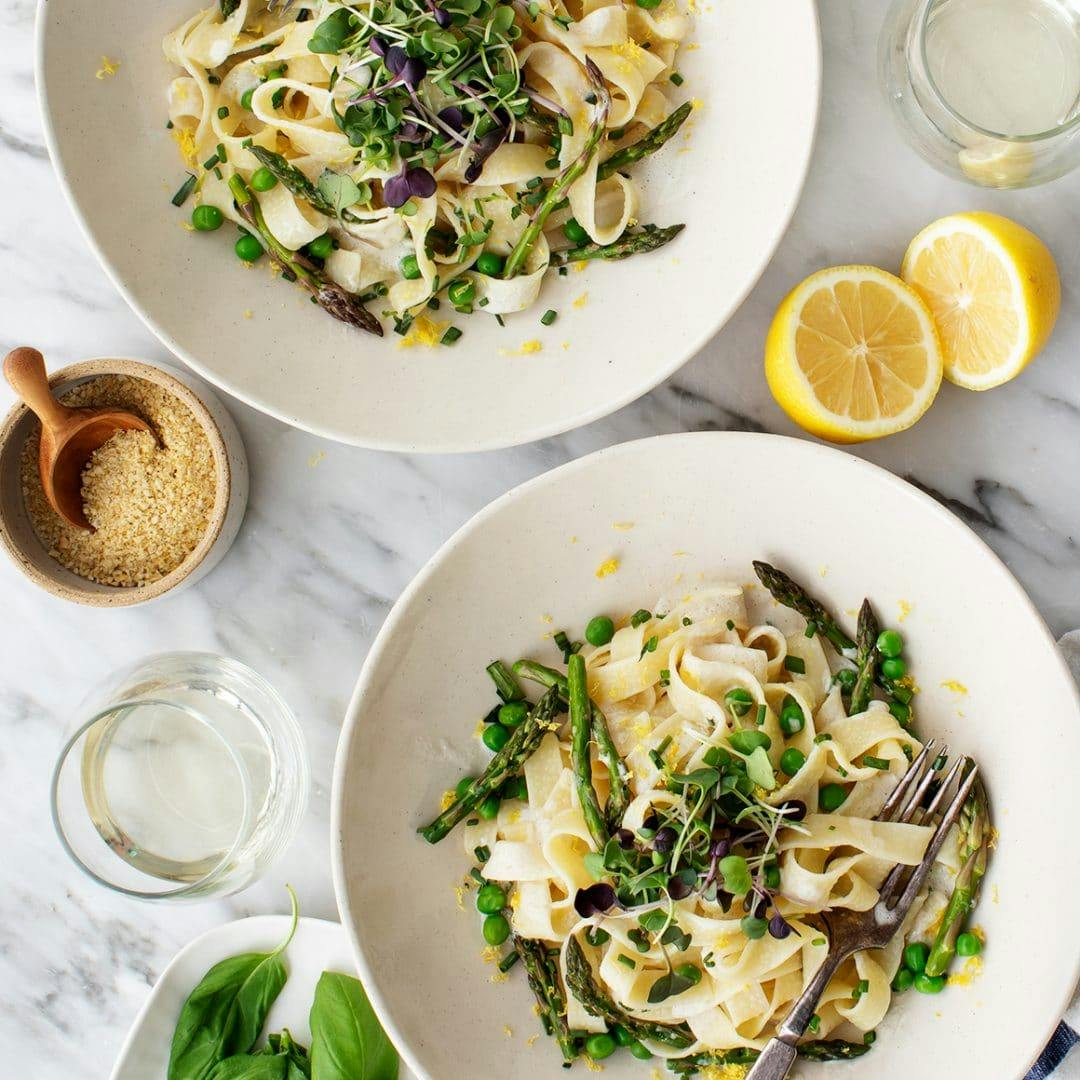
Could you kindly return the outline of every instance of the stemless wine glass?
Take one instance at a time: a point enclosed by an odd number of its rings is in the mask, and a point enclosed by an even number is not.
[[[309,778],[303,735],[287,704],[261,676],[238,661],[210,654],[189,652],[155,655],[113,675],[91,693],[72,721],[51,781],[52,815],[60,841],[76,863],[98,883],[140,899],[192,899],[235,892],[254,882],[293,838],[307,803]]]
[[[1015,188],[1038,184],[1061,176],[1080,162],[1080,0],[894,0],[881,33],[879,60],[881,82],[903,135],[924,158],[946,174],[988,187]]]

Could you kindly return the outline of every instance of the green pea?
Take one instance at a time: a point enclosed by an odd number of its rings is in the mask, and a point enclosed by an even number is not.
[[[572,244],[579,245],[588,242],[589,238],[589,234],[581,224],[575,218],[571,217],[563,226],[563,232],[566,237]]]
[[[500,707],[498,715],[498,722],[505,727],[515,727],[522,723],[528,714],[529,710],[528,704],[523,701],[513,701],[505,704]]]
[[[765,733],[758,730],[749,729],[735,732],[727,737],[733,748],[740,753],[748,755],[759,747],[769,750],[771,746],[771,738]]]
[[[240,102],[242,107],[247,110],[251,110],[252,104],[252,97],[256,87],[251,87],[243,93]]]
[[[259,241],[253,236],[249,234],[241,236],[236,242],[234,249],[237,256],[242,260],[250,263],[258,260],[263,254],[263,248]]]
[[[885,630],[880,633],[877,639],[876,646],[882,656],[891,659],[900,657],[904,644],[902,636],[896,630]]]
[[[523,800],[527,799],[527,782],[523,776],[509,778],[502,786],[501,791],[501,797],[506,800],[515,799]]]
[[[890,702],[888,707],[890,712],[901,725],[907,724],[910,720],[911,714],[910,706],[895,700]]]
[[[780,760],[780,767],[783,772],[790,777],[795,775],[803,766],[806,760],[805,755],[795,747],[790,747],[782,753]]]
[[[906,946],[903,951],[903,963],[908,970],[917,975],[924,972],[930,951],[929,947],[923,943],[913,943]]]
[[[475,298],[476,290],[474,283],[466,278],[460,278],[449,285],[447,294],[451,304],[458,308],[466,307],[472,304]]]
[[[585,1040],[585,1052],[590,1058],[597,1060],[609,1057],[616,1049],[616,1041],[611,1035],[604,1033],[592,1035]]]
[[[593,646],[600,647],[607,644],[612,640],[615,631],[613,620],[606,616],[596,616],[588,622],[585,632],[586,640]]]
[[[334,242],[329,234],[324,234],[312,240],[307,246],[307,250],[314,257],[324,260],[330,256],[334,249]]]
[[[509,923],[502,914],[490,914],[484,919],[482,930],[484,938],[489,945],[498,946],[506,941],[510,933]]]
[[[500,803],[500,798],[496,793],[488,796],[482,801],[477,809],[478,816],[484,820],[494,820],[498,815]]]
[[[846,800],[847,792],[841,784],[831,783],[824,786],[819,793],[819,801],[821,809],[826,812],[836,811]]]
[[[487,724],[482,736],[482,740],[491,752],[497,752],[502,749],[510,737],[510,733],[508,729],[500,724]]]
[[[199,231],[213,231],[221,227],[224,220],[221,210],[215,206],[209,205],[200,205],[193,210],[191,220],[195,229]]]
[[[785,734],[792,735],[802,730],[805,724],[805,720],[802,709],[796,700],[788,694],[783,702],[779,719],[780,725]]]
[[[903,659],[897,657],[884,659],[881,665],[881,671],[884,676],[891,680],[899,680],[904,678],[907,673],[907,666]]]
[[[466,776],[461,779],[456,786],[455,791],[456,798],[463,798],[469,789],[473,781],[473,777]]]
[[[399,267],[402,276],[407,280],[415,280],[421,278],[421,272],[416,255],[411,254],[404,257],[400,260]]]
[[[252,188],[258,192],[265,192],[270,190],[276,186],[278,182],[277,178],[267,167],[259,167],[252,175],[250,183]]]
[[[746,715],[754,703],[754,699],[750,692],[742,688],[736,688],[727,692],[724,699],[725,705],[735,717],[742,717]]]
[[[477,910],[486,915],[498,914],[506,907],[507,901],[506,893],[502,887],[493,883],[489,883],[482,886],[477,893],[476,904]]]
[[[629,1049],[632,1056],[639,1060],[650,1060],[653,1056],[651,1052],[640,1041],[635,1041],[630,1044]]]
[[[916,976],[914,982],[915,989],[921,993],[928,994],[937,994],[943,990],[947,981],[945,976],[930,977],[924,973]]]
[[[478,258],[475,265],[478,271],[488,276],[496,276],[502,273],[505,262],[504,257],[493,252],[484,251]]]
[[[957,954],[963,957],[970,957],[979,955],[982,949],[982,943],[978,936],[972,933],[966,932],[959,935],[956,942],[956,950]]]
[[[844,691],[850,692],[854,687],[857,681],[857,671],[853,668],[844,668],[836,673],[836,680]]]
[[[892,989],[898,993],[906,991],[912,987],[916,977],[914,973],[905,967],[901,967],[897,972],[892,982]]]
[[[629,1046],[636,1041],[633,1035],[621,1024],[616,1024],[613,1028],[611,1032],[619,1046],[625,1047]]]

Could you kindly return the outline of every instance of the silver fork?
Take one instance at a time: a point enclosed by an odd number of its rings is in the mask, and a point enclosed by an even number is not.
[[[938,756],[933,739],[925,745],[883,807],[876,820],[928,824],[942,808],[950,789],[959,777],[959,786],[942,813],[922,860],[917,866],[896,865],[881,885],[878,903],[865,913],[843,909],[822,913],[831,935],[828,955],[792,1008],[776,1035],[768,1042],[745,1080],[784,1080],[797,1056],[797,1042],[805,1033],[823,992],[843,960],[864,949],[885,947],[900,928],[947,835],[955,823],[978,773],[973,762],[965,776],[964,770],[970,759],[958,757],[925,810],[921,804],[937,775],[933,765]],[[945,746],[940,753],[948,754]]]

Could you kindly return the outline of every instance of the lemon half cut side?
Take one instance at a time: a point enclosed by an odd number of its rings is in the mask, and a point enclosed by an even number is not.
[[[765,363],[767,381],[775,398],[792,420],[811,433],[833,442],[854,443],[903,431],[918,420],[934,400],[942,379],[943,361],[938,335],[931,313],[917,292],[894,275],[870,266],[843,266],[819,271],[802,282],[781,303],[767,337]]]

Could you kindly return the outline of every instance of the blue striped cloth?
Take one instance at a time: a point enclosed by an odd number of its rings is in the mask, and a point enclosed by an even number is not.
[[[1063,1021],[1058,1027],[1036,1063],[1028,1073],[1024,1080],[1047,1080],[1063,1061],[1080,1038],[1076,1031]]]

